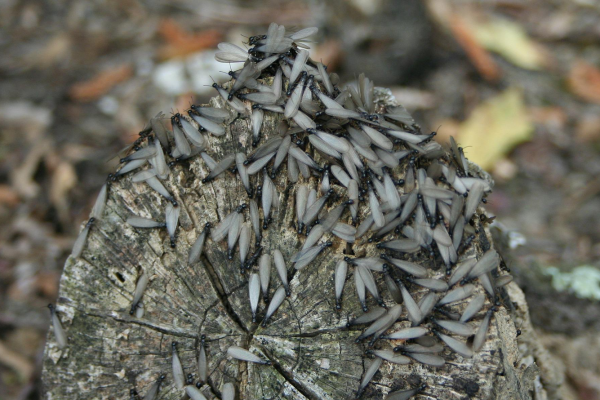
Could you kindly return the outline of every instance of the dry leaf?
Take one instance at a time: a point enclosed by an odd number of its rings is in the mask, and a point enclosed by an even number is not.
[[[576,140],[582,143],[589,143],[600,142],[600,116],[592,115],[584,115],[579,118],[575,130],[576,134],[575,136]]]
[[[72,99],[84,102],[94,100],[107,93],[116,85],[130,78],[133,73],[133,69],[130,65],[126,64],[100,72],[90,80],[74,84],[69,91],[69,95]]]
[[[74,187],[77,182],[77,174],[72,164],[64,161],[57,165],[52,175],[50,190],[50,198],[58,213],[61,220],[66,223],[69,219],[68,206],[68,192]]]
[[[34,179],[34,175],[42,158],[52,149],[52,144],[50,140],[40,140],[34,144],[34,145],[25,158],[17,167],[11,170],[11,186],[21,198],[32,199],[38,195],[40,187]]]
[[[488,100],[477,107],[466,121],[461,124],[459,136],[460,145],[464,148],[468,158],[486,170],[491,170],[496,162],[505,155],[517,144],[528,140],[531,136],[533,127],[527,114],[521,90],[514,88],[509,88],[504,92]]]
[[[159,32],[167,42],[167,45],[159,50],[159,57],[162,59],[170,59],[176,57],[181,57],[186,56],[207,48],[212,48],[220,42],[222,35],[220,31],[214,30],[208,30],[198,33],[189,33],[180,28],[179,24],[175,21],[171,19],[165,19],[160,23]]]
[[[446,29],[448,29],[454,38],[463,49],[473,65],[483,78],[489,81],[497,81],[502,73],[491,56],[487,51],[478,41],[473,31],[472,21],[482,17],[475,13],[474,7],[461,6],[461,7],[454,5],[450,2],[443,0],[428,0],[426,3],[430,14],[435,21]]]
[[[35,275],[36,283],[36,287],[38,291],[48,298],[55,298],[58,294],[58,283],[60,279],[60,274],[56,271],[42,271]]]
[[[600,70],[594,66],[583,61],[577,61],[569,73],[568,82],[571,91],[585,100],[596,103],[600,103]]]
[[[525,69],[538,70],[542,68],[546,64],[547,56],[540,45],[531,40],[527,35],[526,31],[518,24],[508,20],[496,18],[494,19],[471,21],[471,27],[477,41],[482,46],[491,51],[496,52],[515,65]]]
[[[73,48],[73,44],[70,36],[65,32],[60,32],[59,34],[49,39],[43,50],[33,56],[37,65],[42,68],[49,68],[61,62],[68,62],[69,57]]]
[[[342,44],[340,40],[334,39],[330,39],[324,41],[313,49],[311,49],[311,59],[319,61],[326,65],[328,72],[332,73],[338,69],[342,61],[343,55],[343,51]]]
[[[467,21],[456,14],[453,14],[450,19],[450,27],[456,40],[460,44],[475,67],[484,78],[490,81],[496,81],[500,76],[500,72],[496,64],[488,53],[477,40],[475,36],[475,33]]]
[[[19,196],[13,188],[8,185],[0,184],[0,203],[9,206],[17,206],[20,202]]]
[[[8,348],[3,342],[0,342],[0,364],[4,365],[10,368],[18,373],[20,379],[24,382],[31,378],[32,375],[35,368],[33,364],[28,360],[20,354],[13,349]]]

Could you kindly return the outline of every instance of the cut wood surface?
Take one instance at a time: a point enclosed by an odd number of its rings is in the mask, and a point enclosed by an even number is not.
[[[241,275],[238,252],[232,260],[227,259],[227,240],[215,243],[208,237],[200,260],[188,266],[188,251],[208,221],[214,226],[249,198],[237,174],[226,172],[210,183],[200,182],[210,172],[199,156],[172,166],[170,177],[163,182],[181,209],[174,249],[166,229],[136,229],[125,222],[133,215],[163,221],[167,200],[143,183],[133,183],[129,174],[111,183],[104,217],[93,224],[81,257],[67,259],[56,309],[69,338],[67,348],[59,349],[53,333],[49,333],[44,362],[45,397],[49,399],[124,399],[133,388],[143,397],[160,375],[166,375],[157,399],[181,399],[185,392],[175,386],[172,367],[172,342],[176,342],[186,378],[189,373],[197,380],[199,347],[205,346],[209,377],[200,390],[209,399],[220,398],[224,384],[233,382],[237,399],[355,399],[364,373],[373,360],[367,349],[391,349],[403,342],[380,339],[370,348],[369,340],[355,341],[367,326],[347,326],[348,322],[363,313],[354,285],[354,267],[349,265],[341,309],[337,310],[334,288],[334,267],[346,254],[355,257],[378,257],[381,252],[366,234],[351,245],[332,235],[325,236],[334,243],[304,269],[296,270],[291,261],[306,239],[296,231],[295,190],[304,182],[318,189],[319,173],[295,183],[288,182],[285,165],[274,180],[280,201],[262,238],[263,255],[279,249],[286,260],[291,293],[268,322],[261,326],[267,307],[261,295],[257,323],[253,323],[248,294],[248,277],[257,267]],[[424,387],[415,399],[522,399],[547,398],[542,383],[547,376],[534,363],[544,349],[528,350],[526,341],[519,348],[515,320],[519,320],[523,337],[532,338],[525,301],[513,305],[521,291],[512,283],[499,291],[497,311],[493,314],[485,345],[471,358],[464,358],[446,346],[442,354],[447,363],[437,368],[414,362],[404,366],[384,361],[360,398],[381,400],[391,391]],[[222,137],[207,136],[209,153],[217,161],[230,153],[252,151],[250,118],[237,118]],[[480,257],[493,246],[489,232],[480,219],[474,218],[477,236],[459,258]],[[142,298],[144,316],[130,315],[134,290],[142,271],[151,277]],[[411,259],[428,268],[430,277],[445,277],[445,267],[423,250]],[[250,363],[227,357],[227,348],[237,345],[271,362],[267,365]],[[262,141],[275,135],[281,117],[266,112]],[[374,273],[384,303],[388,306],[395,304],[385,286],[383,273]],[[269,291],[269,301],[282,283],[272,267]],[[476,329],[492,304],[488,298],[482,311],[470,323]],[[418,301],[428,290],[409,283],[410,294]],[[410,326],[404,305],[401,319],[391,330]],[[392,99],[379,91],[379,107],[391,106]],[[451,313],[461,313],[468,303],[463,301],[447,309]],[[255,190],[262,180],[261,173],[250,179]],[[365,217],[369,200],[361,202],[359,215]],[[367,295],[368,309],[378,306],[376,301]],[[212,106],[225,107],[221,99],[212,99]],[[470,166],[472,175],[483,176],[474,164]],[[332,184],[336,196],[343,191],[336,183]],[[427,321],[420,325],[434,329],[434,322]],[[486,293],[478,283],[476,293]],[[524,354],[533,353],[528,361]]]

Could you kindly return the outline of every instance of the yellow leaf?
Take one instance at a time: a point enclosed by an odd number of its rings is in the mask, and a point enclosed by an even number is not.
[[[513,22],[502,19],[496,19],[492,20],[475,22],[472,28],[477,41],[484,47],[499,54],[515,65],[526,69],[537,70],[542,68],[546,62],[546,56],[539,45],[530,39],[524,29],[519,25]]]
[[[489,171],[494,166],[495,162],[506,155],[515,145],[528,140],[531,136],[533,129],[532,124],[527,115],[522,93],[518,88],[509,88],[504,92],[486,101],[473,110],[469,118],[461,124],[458,137],[468,159],[478,164],[484,169]]]

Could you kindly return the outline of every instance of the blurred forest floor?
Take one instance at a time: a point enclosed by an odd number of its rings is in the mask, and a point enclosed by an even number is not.
[[[252,2],[179,0],[171,1],[38,1],[10,0],[0,3],[0,264],[0,399],[36,399],[41,396],[40,367],[49,319],[47,304],[56,300],[62,266],[107,174],[115,170],[117,151],[134,140],[149,118],[159,111],[181,110],[212,97],[211,77],[220,83],[227,81],[224,66],[213,61],[214,49],[221,40],[240,44],[244,35],[262,34],[271,21],[290,27],[318,26],[320,30],[310,57],[323,61],[346,82],[364,71],[379,86],[387,86],[427,132],[436,130],[442,143],[452,134],[465,149],[467,157],[485,167],[497,182],[488,200],[488,211],[495,216],[513,251],[509,265],[528,298],[533,320],[556,359],[566,371],[566,383],[572,399],[600,400],[600,197],[600,3],[592,0],[562,1],[531,1],[363,0],[315,2],[261,0]]]

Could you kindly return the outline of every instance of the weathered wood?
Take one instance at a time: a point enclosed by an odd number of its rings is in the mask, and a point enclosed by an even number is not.
[[[265,254],[280,249],[288,266],[291,293],[265,327],[253,323],[248,298],[248,273],[240,274],[239,255],[228,261],[226,242],[214,243],[208,238],[200,262],[187,266],[188,251],[208,221],[215,224],[249,199],[239,178],[228,171],[209,184],[200,182],[209,172],[199,156],[175,166],[165,185],[181,206],[181,216],[174,250],[165,229],[135,229],[125,222],[132,214],[163,221],[167,200],[142,183],[133,183],[128,175],[111,185],[104,217],[93,225],[81,257],[68,259],[62,279],[57,310],[69,337],[68,347],[61,352],[50,332],[44,360],[44,382],[47,399],[111,399],[128,398],[131,387],[143,396],[162,373],[167,376],[160,390],[160,399],[180,399],[184,393],[175,388],[171,370],[171,343],[176,340],[185,374],[197,374],[197,358],[203,334],[205,338],[209,374],[208,383],[201,390],[207,398],[219,398],[224,383],[235,382],[238,399],[354,399],[367,364],[368,342],[354,343],[364,327],[346,327],[347,321],[363,313],[354,288],[354,268],[350,265],[340,311],[336,310],[333,276],[336,262],[343,256],[347,244],[338,239],[306,268],[296,272],[290,261],[305,240],[295,230],[295,185],[287,182],[285,170],[274,181],[280,194],[281,206],[273,211],[273,220],[263,234],[262,244]],[[438,369],[420,364],[398,365],[385,362],[362,397],[381,400],[391,390],[416,387],[423,383],[428,387],[416,398],[441,399],[530,399],[533,382],[539,375],[534,365],[521,370],[514,317],[527,318],[522,307],[509,311],[503,306],[495,313],[483,349],[470,360],[445,350],[446,365]],[[251,151],[249,119],[235,120],[224,138],[210,137],[210,154],[217,160],[232,152],[242,151],[247,154]],[[132,298],[141,268],[152,277],[142,298],[145,314],[140,319],[129,314]],[[272,365],[251,364],[226,358],[226,350],[233,345],[241,346],[271,361]],[[476,253],[478,257],[489,247],[490,235],[481,225],[480,235],[463,257]],[[379,254],[366,235],[352,247],[356,255],[375,256]],[[268,112],[262,132],[267,139],[276,129],[279,119]],[[424,256],[418,260],[431,269],[431,276],[444,276],[444,268],[437,269],[433,261]],[[273,267],[269,299],[281,283]],[[410,291],[417,299],[427,291],[415,285]],[[258,317],[260,323],[267,307],[261,298]],[[378,341],[376,348],[392,348],[395,344]],[[389,292],[382,290],[384,302],[392,304]],[[260,174],[250,179],[255,188],[261,181]],[[380,289],[386,287],[380,273],[376,278]],[[484,315],[480,311],[473,325],[477,326]],[[510,283],[511,292],[519,294],[519,288]],[[368,296],[369,307],[376,306],[375,300]],[[223,106],[222,101],[213,99],[213,105]],[[461,304],[454,309],[459,312],[467,304]]]

